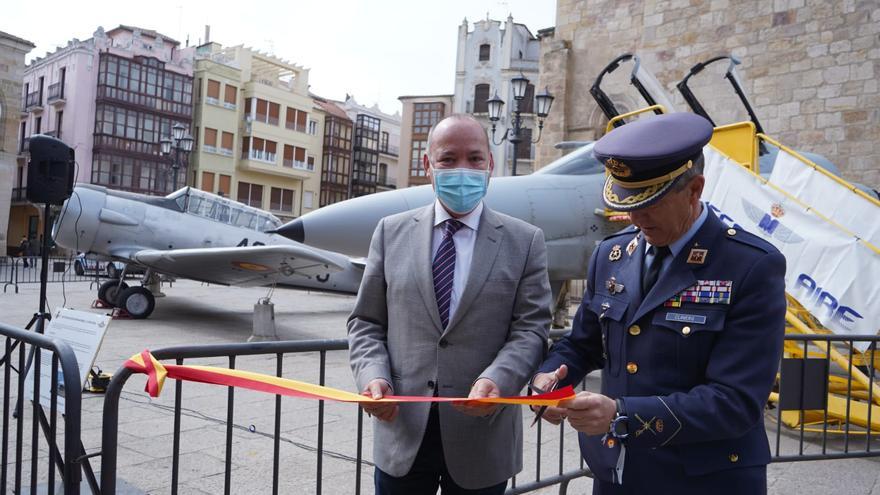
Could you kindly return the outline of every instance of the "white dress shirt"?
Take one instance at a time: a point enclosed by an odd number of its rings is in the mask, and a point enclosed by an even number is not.
[[[450,322],[457,308],[469,274],[480,220],[483,209],[482,200],[475,209],[466,215],[457,219],[465,225],[453,235],[456,256],[449,312]],[[444,229],[443,223],[448,219],[453,218],[435,198],[434,209],[434,224],[432,238],[432,263],[442,241]]]

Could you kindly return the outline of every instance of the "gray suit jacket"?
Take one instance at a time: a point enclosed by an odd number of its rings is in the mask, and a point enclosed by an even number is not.
[[[443,331],[433,288],[431,249],[434,205],[383,218],[375,229],[357,302],[348,322],[351,368],[360,391],[374,378],[383,378],[393,385],[395,395],[432,395],[436,385],[439,396],[467,397],[473,382],[482,376],[492,379],[500,388],[502,395],[518,395],[543,358],[551,315],[551,294],[547,270],[546,250],[542,231],[532,225],[484,207],[477,234],[470,273],[455,314],[451,315],[447,330]],[[458,486],[473,489],[501,483],[522,469],[522,416],[519,407],[502,407],[489,417],[477,418],[462,414],[447,404],[438,406],[443,447],[448,470]],[[401,404],[399,416],[392,422],[374,421],[374,462],[383,471],[397,478],[409,473],[426,429],[430,405],[426,403]]]

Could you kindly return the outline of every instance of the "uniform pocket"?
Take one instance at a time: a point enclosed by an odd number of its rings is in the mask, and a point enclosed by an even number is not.
[[[678,373],[676,386],[687,388],[702,382],[710,353],[716,339],[724,329],[727,308],[715,308],[708,304],[683,308],[662,308],[657,310],[652,317],[652,326],[658,329],[659,334],[655,342],[657,352],[670,366],[673,362]]]
[[[597,294],[590,300],[589,310],[597,315],[602,332],[603,356],[608,366],[609,373],[614,377],[619,374],[623,357],[623,347],[624,341],[623,330],[624,318],[629,304],[627,300],[607,295]]]

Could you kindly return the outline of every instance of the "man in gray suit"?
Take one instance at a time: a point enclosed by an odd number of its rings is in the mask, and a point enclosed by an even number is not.
[[[351,365],[358,388],[375,399],[390,394],[479,398],[518,395],[543,357],[550,318],[551,298],[543,233],[536,227],[489,209],[482,202],[493,166],[486,132],[478,121],[467,115],[453,115],[439,122],[430,133],[423,165],[438,197],[433,205],[384,218],[375,229],[357,302],[348,322]],[[375,487],[378,494],[435,494],[439,485],[444,494],[503,494],[507,480],[522,469],[522,417],[520,408],[481,405],[412,403],[400,405],[380,403],[362,406],[378,420],[374,422]]]

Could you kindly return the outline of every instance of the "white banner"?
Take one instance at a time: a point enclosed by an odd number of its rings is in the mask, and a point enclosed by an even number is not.
[[[807,208],[790,199],[717,151],[707,146],[704,150],[706,161],[706,184],[702,197],[724,222],[757,235],[776,246],[787,260],[786,290],[829,329],[839,334],[877,334],[880,315],[880,257],[862,242],[823,220]]]
[[[801,161],[793,155],[780,149],[774,164],[773,170],[769,180],[776,185],[826,217],[831,219],[873,245],[880,247],[880,224],[877,220],[880,213],[880,207],[864,197],[850,190],[846,187]]]

